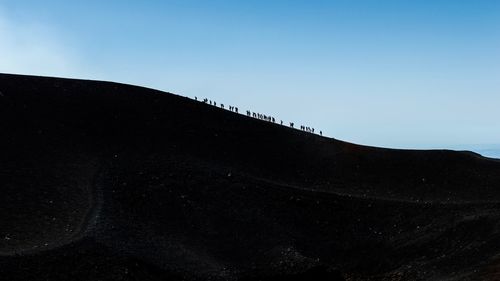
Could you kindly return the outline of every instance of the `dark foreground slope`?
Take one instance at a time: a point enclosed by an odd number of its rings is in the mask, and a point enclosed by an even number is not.
[[[493,280],[499,277],[500,229],[500,163],[468,152],[391,150],[360,146],[310,134],[239,115],[179,96],[143,88],[113,83],[10,75],[0,75],[0,187],[0,280],[345,280]]]

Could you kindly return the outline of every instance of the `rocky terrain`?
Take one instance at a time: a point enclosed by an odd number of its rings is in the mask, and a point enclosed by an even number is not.
[[[361,146],[263,121],[169,93],[128,85],[105,82],[0,74],[0,187],[0,280],[391,280],[500,280],[500,162],[471,152],[400,150]]]

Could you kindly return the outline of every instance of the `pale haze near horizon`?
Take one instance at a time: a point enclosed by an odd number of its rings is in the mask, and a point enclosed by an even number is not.
[[[334,138],[367,145],[402,148],[441,148],[473,150],[487,156],[500,158],[500,63],[500,2],[490,1],[275,1],[210,1],[107,1],[103,3],[96,1],[0,1],[0,72],[105,80],[141,85],[191,97],[198,96],[274,116],[279,119],[313,127]]]

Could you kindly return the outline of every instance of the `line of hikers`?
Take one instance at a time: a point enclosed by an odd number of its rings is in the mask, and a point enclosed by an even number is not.
[[[210,100],[206,98],[204,100],[203,98],[203,103],[209,104],[215,106],[217,106],[217,104],[214,100],[213,102]],[[239,113],[238,108],[239,107],[232,106],[228,106],[228,108],[229,110],[234,112]],[[220,106],[222,109],[226,109],[225,108],[224,104],[220,104]],[[197,98],[195,95],[195,99],[197,102]]]
[[[276,121],[274,117],[265,115],[263,114],[252,112],[248,110],[247,111],[247,116],[256,118],[262,120],[270,122],[275,123],[275,120]],[[281,120],[281,124],[283,123]]]
[[[265,115],[263,114],[252,112],[249,110],[247,110],[246,113],[247,116],[274,123],[276,123],[276,121],[274,117]],[[301,125],[300,128],[303,131],[315,134],[315,130],[314,128]],[[218,104],[214,101],[204,98],[203,103],[209,104],[215,106]],[[228,106],[228,110],[233,111],[231,112],[239,113],[238,111],[238,107],[232,106]],[[293,122],[289,122],[289,126],[293,129],[295,124]],[[225,109],[225,108],[224,104],[220,104],[220,108]],[[281,119],[280,121],[280,125],[283,125],[283,121]],[[322,137],[322,131],[319,131],[319,133]],[[195,97],[196,102],[198,100],[196,96]]]
[[[308,132],[314,133],[315,131],[315,129],[314,128],[308,127],[301,125],[301,130]],[[321,134],[322,134],[322,133],[320,130]]]

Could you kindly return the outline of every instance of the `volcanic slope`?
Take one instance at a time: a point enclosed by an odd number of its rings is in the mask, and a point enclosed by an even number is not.
[[[497,256],[500,252],[500,162],[470,152],[399,150],[361,146],[262,121],[173,94],[118,83],[0,74],[0,148],[0,182],[2,189],[0,200],[0,280],[312,280],[493,280],[500,276]]]

